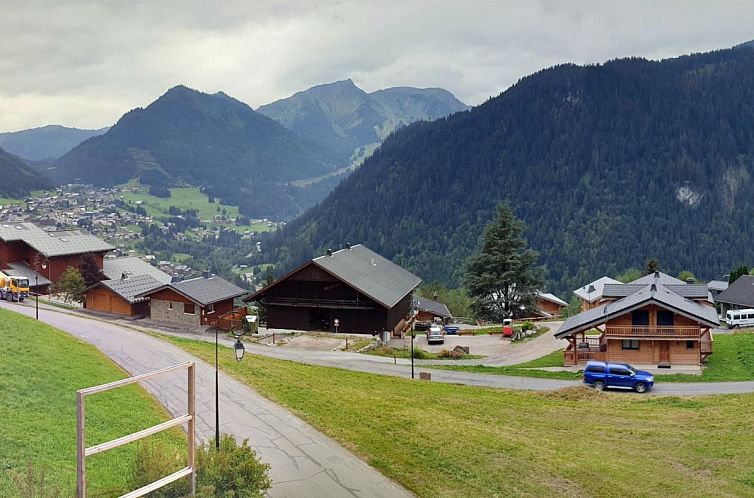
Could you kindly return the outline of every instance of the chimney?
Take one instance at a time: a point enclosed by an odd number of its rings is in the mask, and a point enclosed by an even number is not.
[[[686,283],[689,284],[694,284],[694,279],[690,277],[686,279]]]
[[[655,285],[654,282],[651,286],[650,291],[653,293],[657,291],[656,283]]]
[[[350,249],[349,250],[351,249],[351,245],[350,243],[346,243],[346,249]]]
[[[333,254],[331,249],[327,249],[327,256],[332,256],[332,254]]]
[[[655,271],[654,273],[654,277],[655,279],[659,279],[660,275],[660,272],[659,271]]]
[[[122,272],[121,279],[122,280],[124,280],[128,278],[128,276],[127,272]]]
[[[202,275],[204,279],[210,278],[210,272],[208,268],[206,268]]]

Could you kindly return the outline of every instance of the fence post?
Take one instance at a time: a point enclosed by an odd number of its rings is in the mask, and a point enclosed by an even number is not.
[[[85,498],[86,494],[85,457],[85,433],[84,429],[85,415],[84,394],[77,392],[76,400],[77,408],[76,414],[77,416],[77,439],[76,443],[77,463],[77,498]]]
[[[196,439],[195,432],[195,419],[196,415],[195,404],[195,364],[192,363],[187,370],[188,379],[187,400],[187,411],[191,418],[188,423],[187,431],[188,455],[188,465],[192,470],[190,477],[190,495],[195,496],[196,479],[195,464],[195,443]]]

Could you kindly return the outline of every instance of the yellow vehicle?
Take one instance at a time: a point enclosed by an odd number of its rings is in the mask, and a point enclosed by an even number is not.
[[[25,277],[8,275],[0,270],[0,299],[3,299],[11,301],[17,301],[21,302],[29,296],[29,279]]]

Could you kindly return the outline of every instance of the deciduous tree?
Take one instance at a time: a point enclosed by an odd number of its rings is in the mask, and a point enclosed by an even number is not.
[[[52,292],[55,294],[61,294],[65,302],[69,303],[74,301],[79,302],[83,302],[84,296],[85,282],[80,272],[76,269],[69,266],[57,282],[54,283],[52,287]]]

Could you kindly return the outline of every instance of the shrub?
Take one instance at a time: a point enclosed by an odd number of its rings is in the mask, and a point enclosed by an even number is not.
[[[422,349],[414,345],[413,354],[413,358],[418,359],[427,359],[428,355],[428,353]]]
[[[442,358],[451,358],[453,357],[452,353],[454,353],[452,351],[445,349],[443,349],[439,351],[438,356]]]
[[[221,497],[225,498],[262,497],[271,484],[268,474],[269,465],[261,463],[246,439],[239,445],[233,435],[223,434],[220,440],[220,451],[216,451],[214,438],[207,443],[198,447],[196,451],[196,479],[197,497]],[[185,465],[185,457],[178,452],[169,450],[163,444],[151,443],[141,443],[139,447],[129,487],[135,489],[168,475]],[[189,488],[187,479],[181,479],[150,494],[151,498],[174,498],[188,496]]]
[[[525,331],[532,330],[534,327],[533,323],[529,321],[526,321],[522,324],[521,329],[521,330],[525,332]]]

